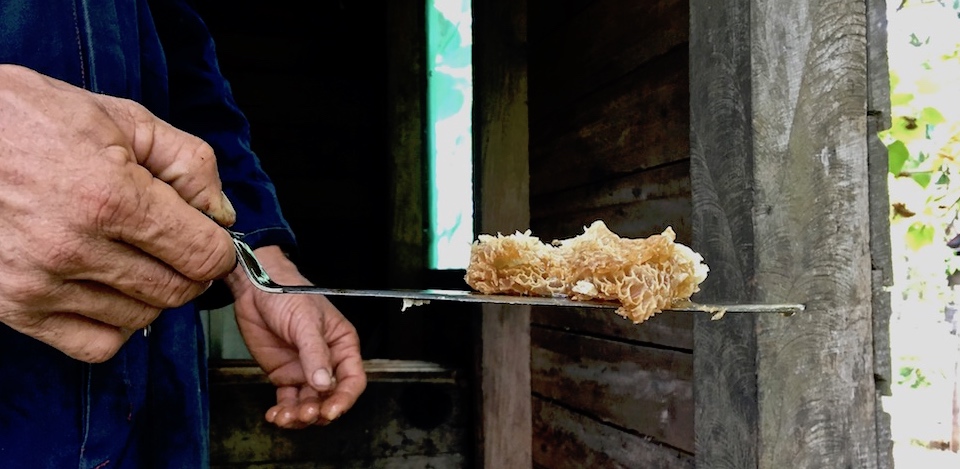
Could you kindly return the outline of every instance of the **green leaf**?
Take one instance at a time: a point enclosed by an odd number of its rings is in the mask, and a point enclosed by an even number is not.
[[[949,185],[950,181],[950,179],[949,175],[945,172],[939,172],[939,176],[937,178],[936,184],[939,185]]]
[[[909,248],[913,250],[918,250],[923,247],[933,243],[935,232],[935,228],[931,225],[921,222],[914,222],[908,229],[906,235],[906,243]]]
[[[936,109],[932,107],[926,107],[921,110],[919,120],[920,120],[929,125],[935,125],[940,124],[946,121],[945,117]]]
[[[914,173],[911,176],[917,183],[919,185],[923,188],[927,188],[932,180],[932,175],[928,172],[920,172]]]
[[[916,118],[908,116],[894,116],[893,125],[890,130],[890,136],[896,140],[900,140],[906,144],[917,140],[926,138],[926,126],[919,124]]]
[[[889,162],[889,172],[895,175],[899,175],[909,157],[909,151],[904,143],[899,140],[897,140],[888,146]]]
[[[910,37],[909,42],[912,46],[917,47],[921,46],[923,44],[915,33],[911,33]]]

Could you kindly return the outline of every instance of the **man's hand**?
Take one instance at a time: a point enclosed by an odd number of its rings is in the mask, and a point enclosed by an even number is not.
[[[226,275],[235,265],[235,252],[228,234],[203,213],[226,225],[232,224],[236,214],[222,193],[213,150],[199,139],[174,128],[131,101],[94,94],[17,66],[0,64],[0,322],[47,343],[80,361],[99,362],[112,357],[132,332],[151,323],[162,309],[181,305],[202,293],[213,279]]]
[[[227,277],[227,283],[234,295],[236,316],[240,331],[251,354],[277,387],[277,404],[268,410],[265,418],[281,428],[301,428],[314,424],[324,425],[340,416],[353,405],[366,386],[366,378],[360,354],[359,340],[355,328],[325,297],[316,295],[272,294],[261,291],[251,284],[239,267]],[[257,256],[273,280],[290,285],[304,285],[309,283],[276,245],[256,249]]]

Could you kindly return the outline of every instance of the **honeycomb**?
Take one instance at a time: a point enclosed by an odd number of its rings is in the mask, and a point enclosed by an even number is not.
[[[678,301],[687,300],[698,291],[709,270],[702,257],[687,246],[675,242],[675,232],[669,227],[660,234],[641,239],[622,238],[609,230],[602,221],[594,221],[581,235],[549,244],[543,243],[529,231],[506,236],[481,235],[471,248],[471,256],[465,279],[468,285],[480,293],[544,296],[565,296],[575,300],[619,300],[618,314],[636,323],[640,323]]]

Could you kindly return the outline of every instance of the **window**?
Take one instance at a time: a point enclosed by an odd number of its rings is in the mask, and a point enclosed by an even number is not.
[[[472,48],[472,13],[471,0],[427,0],[427,117],[426,148],[428,169],[429,249],[428,267],[432,269],[465,269],[469,260],[470,245],[474,237],[473,194],[473,151],[472,128],[473,93]]]

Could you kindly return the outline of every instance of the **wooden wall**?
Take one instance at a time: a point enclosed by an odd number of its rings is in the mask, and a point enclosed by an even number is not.
[[[530,0],[529,27],[530,197],[532,230],[545,240],[576,235],[593,220],[604,220],[613,231],[628,237],[648,236],[672,225],[682,243],[691,241],[691,194],[689,170],[688,1],[629,2],[624,0]],[[546,468],[611,467],[693,467],[694,434],[692,317],[681,315],[660,315],[639,326],[610,313],[584,310],[535,308],[532,313],[531,354],[534,434],[533,449],[534,466]]]
[[[364,362],[370,380],[367,389],[350,411],[330,425],[299,430],[281,430],[263,420],[263,414],[275,401],[275,389],[257,369],[241,366],[215,368],[211,374],[211,466],[215,469],[369,469],[373,468],[416,469],[458,469],[469,466],[470,438],[465,430],[470,420],[470,391],[457,373],[429,363],[370,360]]]
[[[768,314],[729,316],[718,322],[699,317],[695,323],[696,449],[698,468],[891,468],[888,416],[883,413],[881,395],[889,377],[889,343],[882,339],[889,321],[889,300],[883,283],[890,269],[886,151],[874,133],[887,118],[889,85],[883,49],[884,2],[736,0],[713,4],[691,2],[691,163],[696,248],[714,268],[703,287],[702,302],[803,303],[806,311],[789,318]]]

